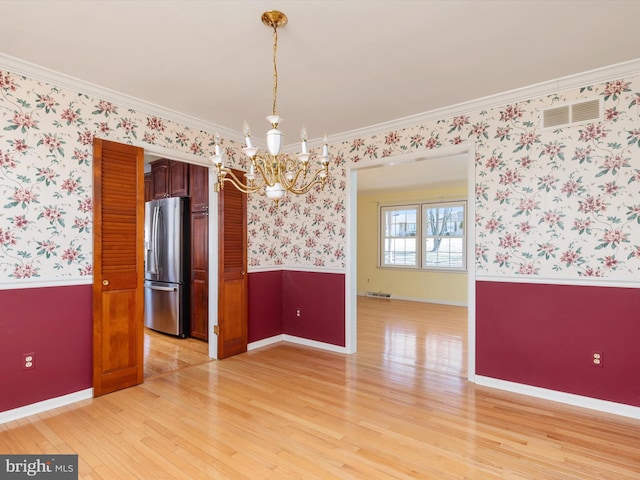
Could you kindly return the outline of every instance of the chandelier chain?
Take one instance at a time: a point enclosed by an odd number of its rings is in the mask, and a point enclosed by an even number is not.
[[[288,193],[302,195],[317,187],[324,188],[328,178],[330,158],[328,148],[328,140],[325,133],[321,155],[319,155],[320,167],[314,171],[310,170],[309,161],[312,155],[308,150],[306,129],[302,126],[301,135],[301,152],[293,155],[281,152],[283,133],[278,129],[279,117],[277,111],[278,73],[277,63],[278,27],[286,25],[288,18],[281,12],[275,10],[264,12],[261,23],[273,28],[273,94],[272,115],[266,117],[272,127],[267,133],[267,152],[261,152],[252,144],[249,126],[245,121],[243,127],[246,145],[242,150],[249,158],[248,172],[241,176],[236,176],[233,170],[224,166],[224,161],[219,134],[214,134],[214,153],[211,157],[217,172],[215,188],[218,192],[222,190],[225,182],[230,183],[240,191],[248,194],[257,192],[274,200],[276,205]]]
[[[274,25],[274,31],[273,38],[274,36],[273,51],[273,102],[272,113],[274,116],[277,115],[277,110],[276,106],[277,102],[278,78],[277,61],[277,45],[278,41],[277,26]]]

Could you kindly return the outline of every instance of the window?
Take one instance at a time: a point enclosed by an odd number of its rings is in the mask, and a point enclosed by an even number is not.
[[[465,239],[464,230],[465,208],[464,203],[441,203],[437,204],[422,204],[422,215],[424,228],[423,235],[423,247],[422,264],[423,268],[446,269],[455,269],[462,270],[466,269],[465,254]]]
[[[406,205],[398,207],[381,207],[382,242],[381,255],[381,265],[386,266],[401,266],[418,267],[418,260],[417,249],[418,245],[416,236],[419,205]]]
[[[426,203],[380,207],[380,266],[430,269],[439,270],[466,270],[466,241],[465,228],[466,202],[462,201],[441,203]]]

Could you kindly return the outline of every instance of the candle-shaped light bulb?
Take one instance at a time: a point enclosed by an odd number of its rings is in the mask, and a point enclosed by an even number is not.
[[[323,140],[323,147],[322,156],[327,156],[329,155],[328,150],[328,138],[326,134],[325,133]]]
[[[214,135],[214,147],[215,155],[221,155],[220,144],[220,136],[218,132],[217,131]]]
[[[305,127],[303,126],[301,129],[300,135],[301,141],[301,153],[305,153],[304,154],[308,153],[307,146],[307,132]]]
[[[243,121],[243,131],[245,135],[245,140],[247,148],[248,147],[253,147],[250,136],[251,134],[249,126],[247,121]]]

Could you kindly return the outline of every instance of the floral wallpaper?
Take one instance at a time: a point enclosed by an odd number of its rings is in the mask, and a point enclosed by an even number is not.
[[[8,72],[0,71],[0,280],[46,279],[92,275],[92,143],[95,136],[123,143],[142,142],[200,155],[210,155],[213,143],[213,135],[130,109]]]
[[[602,277],[635,281],[640,268],[640,81],[636,76],[467,114],[343,142],[331,147],[331,174],[325,188],[282,200],[279,207],[263,196],[250,196],[248,207],[249,257],[250,267],[305,267],[340,270],[345,268],[346,234],[346,165],[468,142],[476,144],[476,269],[479,274],[538,276],[559,278]],[[92,141],[95,136],[125,143],[143,142],[204,156],[212,154],[212,134],[8,72],[0,72],[0,279],[54,278],[92,275]],[[546,107],[600,97],[604,113],[602,121],[550,130],[541,129],[541,112]],[[243,168],[247,165],[237,143],[226,141],[224,145],[230,167]]]
[[[253,205],[250,220],[252,265],[287,264],[344,268],[345,234],[345,165],[474,141],[476,148],[475,182],[476,214],[476,272],[487,275],[523,275],[556,278],[602,277],[635,281],[640,270],[640,97],[637,78],[612,81],[572,91],[439,120],[435,122],[356,139],[333,146],[332,180],[325,190],[304,198],[292,199],[276,211],[266,201]],[[555,129],[541,129],[542,109],[595,98],[601,98],[604,114],[601,121]],[[266,211],[269,221],[261,224]]]
[[[333,157],[330,169],[330,176],[323,188],[317,187],[306,195],[285,197],[276,208],[273,202],[265,197],[255,197],[248,205],[249,266],[288,266],[345,269],[346,207],[346,171],[344,159],[339,155]]]

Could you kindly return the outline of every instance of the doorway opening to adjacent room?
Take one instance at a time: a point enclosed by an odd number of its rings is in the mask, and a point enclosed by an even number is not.
[[[194,337],[186,331],[187,338],[179,338],[144,327],[144,375],[145,379],[190,366],[207,362],[216,357],[216,349],[217,345],[215,341],[208,342]],[[184,155],[174,151],[168,152],[159,147],[153,147],[145,146],[145,179],[151,170],[150,163],[162,159],[185,165],[191,174],[191,165],[197,165],[193,158],[188,158]],[[208,195],[208,206],[202,207],[207,211],[199,214],[212,225],[217,221],[217,198]],[[217,289],[217,275],[210,275],[209,298],[212,296],[211,292]],[[217,255],[209,255],[210,271],[217,271]],[[217,243],[214,235],[209,235],[209,249],[213,251],[217,248]],[[215,298],[209,302],[209,312],[211,313],[217,304]],[[209,182],[205,179],[205,188],[209,188]],[[192,212],[191,216],[198,216]],[[211,263],[215,264],[212,268]]]
[[[422,152],[383,158],[379,160],[348,166],[347,172],[347,257],[345,290],[346,348],[348,353],[357,351],[358,307],[366,297],[374,297],[384,305],[385,294],[391,294],[391,302],[426,303],[444,308],[448,306],[453,310],[466,307],[466,337],[465,346],[466,354],[464,371],[468,379],[473,380],[475,372],[475,243],[474,222],[475,214],[474,199],[475,179],[474,175],[475,149],[474,145],[459,145],[450,147],[444,147],[435,152]],[[379,233],[378,229],[380,205],[402,204],[409,201],[420,204],[452,199],[466,201],[466,219],[464,223],[466,240],[466,272],[426,272],[419,269],[393,268],[380,268]],[[432,292],[445,283],[460,291],[447,294],[419,292],[415,284],[421,282],[426,283],[433,282]],[[427,338],[419,338],[420,347],[428,347]],[[393,342],[396,335],[390,335],[385,341]],[[449,344],[449,348],[458,351],[457,346]],[[403,289],[403,282],[413,285]]]

